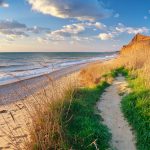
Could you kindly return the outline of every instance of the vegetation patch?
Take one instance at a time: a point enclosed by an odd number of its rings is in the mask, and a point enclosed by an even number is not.
[[[130,87],[131,88],[133,92],[123,98],[122,103],[122,110],[125,116],[133,128],[136,135],[137,147],[138,150],[149,150],[150,148],[150,89],[149,89],[145,87],[144,86],[140,80],[141,80],[139,77],[135,79],[133,79],[129,77],[128,79]]]
[[[111,71],[111,76],[115,78],[116,77],[120,74],[126,77],[127,77],[129,72],[128,71],[128,70],[123,67],[120,67]]]
[[[98,149],[105,150],[109,148],[110,147],[109,143],[111,139],[111,135],[109,132],[108,128],[104,125],[102,123],[102,119],[99,114],[96,114],[95,106],[97,101],[98,101],[100,96],[104,91],[106,87],[108,87],[109,83],[103,82],[97,86],[93,88],[87,88],[79,89],[79,90],[75,92],[71,106],[67,106],[70,104],[66,104],[66,107],[63,118],[63,122],[64,122],[63,127],[65,131],[65,134],[68,147],[74,149],[79,150],[93,150]],[[70,107],[67,118],[66,120],[66,116],[68,109],[68,107]],[[68,120],[67,122],[64,121]]]

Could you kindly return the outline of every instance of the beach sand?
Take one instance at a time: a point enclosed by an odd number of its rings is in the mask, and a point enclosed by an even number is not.
[[[37,93],[42,87],[46,87],[49,83],[51,80],[55,80],[60,79],[60,78],[72,73],[77,72],[82,68],[83,68],[88,64],[81,64],[79,65],[75,65],[72,67],[70,67],[53,72],[48,75],[45,75],[38,77],[22,81],[19,81],[19,78],[18,82],[10,84],[3,86],[0,87],[0,150],[6,150],[4,149],[10,150],[15,149],[17,145],[22,147],[22,143],[28,139],[28,126],[30,123],[30,117],[26,110],[25,106],[31,103],[32,98],[29,96],[34,94],[32,93]],[[11,144],[13,143],[14,145]]]
[[[21,146],[24,140],[25,142],[27,139],[28,132],[27,130],[27,126],[29,122],[28,119],[28,114],[24,106],[21,102],[16,102],[12,104],[8,104],[6,105],[0,106],[0,150],[5,150],[5,149],[9,150],[13,150],[18,147],[16,145]]]
[[[0,86],[0,105],[3,105],[11,103],[17,101],[21,99],[23,99],[30,95],[31,95],[43,87],[47,86],[50,80],[56,80],[67,75],[80,70],[80,69],[86,67],[84,66],[89,65],[86,63],[84,64],[75,65],[70,67],[69,67],[56,71],[52,72],[52,73],[44,75],[37,77],[24,80],[20,81],[20,79],[18,79],[18,82],[13,83],[6,85],[4,85]]]

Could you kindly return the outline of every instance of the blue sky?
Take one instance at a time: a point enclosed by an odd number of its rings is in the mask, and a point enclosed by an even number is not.
[[[147,35],[150,34],[150,0],[0,0],[0,51],[42,51],[64,51],[68,52],[76,51],[80,51],[84,52],[89,51],[113,51],[118,50],[132,38],[135,34],[140,33]]]

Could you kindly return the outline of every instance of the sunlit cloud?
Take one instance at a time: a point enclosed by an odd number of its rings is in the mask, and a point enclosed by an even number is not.
[[[128,27],[121,23],[120,22],[116,28],[115,28],[117,32],[124,33],[132,34],[143,33],[148,33],[149,31],[150,30],[146,27],[138,27],[140,28],[132,27]]]
[[[113,38],[113,34],[111,33],[100,33],[98,36],[99,39],[104,40],[108,40]]]
[[[7,8],[9,7],[9,4],[5,1],[7,0],[0,0],[0,7]]]
[[[136,27],[131,27],[123,25],[125,24],[120,23],[119,22],[117,26],[112,28],[113,27],[108,27],[107,30],[107,32],[103,33],[101,33],[96,37],[102,40],[107,40],[114,39],[114,38],[119,36],[120,35],[124,33],[124,34],[128,34],[129,35],[134,34],[132,35],[139,33],[149,33],[150,29],[149,29],[146,27],[138,27],[140,28]]]
[[[28,0],[29,4],[31,4],[33,10],[35,10],[44,14],[47,14],[55,17],[62,18],[74,18],[80,20],[90,20],[92,21],[98,19],[106,18],[112,15],[112,10],[104,8],[103,4],[99,1],[101,0],[64,0],[63,2],[60,0]]]
[[[45,41],[57,41],[72,40],[79,41],[91,39],[91,38],[96,35],[93,35],[94,33],[87,36],[89,30],[93,31],[93,29],[96,29],[100,31],[105,31],[107,30],[107,26],[104,24],[100,22],[83,22],[85,23],[79,22],[81,23],[76,23],[68,25],[63,26],[61,29],[58,29],[50,32],[46,34],[47,35],[43,37],[44,42]],[[39,41],[41,42],[42,40],[40,39]]]

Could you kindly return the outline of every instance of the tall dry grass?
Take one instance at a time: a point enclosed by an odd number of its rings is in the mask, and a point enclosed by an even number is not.
[[[144,82],[145,87],[150,88],[150,75],[149,77],[150,71],[150,50],[148,49],[144,49],[142,50],[134,51],[130,51],[126,54],[120,56],[120,58],[122,62],[123,65],[130,70],[131,70],[135,73],[134,74],[138,75],[139,79],[140,77],[143,83]]]
[[[42,90],[38,95],[38,99],[35,100],[35,103],[32,104],[31,115],[32,123],[30,127],[30,136],[31,134],[30,142],[26,143],[27,147],[27,149],[39,149],[43,150],[48,149],[61,149],[64,145],[65,147],[65,140],[63,131],[62,126],[62,122],[61,118],[64,107],[64,103],[71,103],[73,94],[75,89],[79,86],[78,85],[77,79],[75,75],[73,75],[66,78],[64,78],[58,81],[55,81],[45,89]]]
[[[108,76],[108,78],[105,78],[104,74],[105,75],[111,71],[112,70],[116,68],[121,66],[121,64],[119,60],[117,59],[115,59],[113,60],[106,61],[104,62],[91,64],[89,65],[85,68],[81,70],[80,75],[81,81],[84,86],[93,86],[100,82],[101,81],[105,80],[106,81],[109,83],[110,82],[112,82],[112,80],[111,76]]]
[[[125,67],[136,74],[143,79],[144,79],[145,85],[148,87],[150,87],[150,75],[149,77],[150,71],[150,50],[148,49],[142,49],[144,50],[132,51],[128,51],[128,52],[123,54],[119,54],[117,58],[115,59],[100,63],[91,64],[81,71],[80,76],[82,80],[82,83],[87,86],[92,86],[96,84],[104,78],[104,75],[115,69],[123,66],[124,67]],[[110,78],[107,79],[110,80]]]
[[[61,115],[64,108],[64,103],[71,103],[73,94],[76,89],[79,85],[77,74],[73,74],[56,81],[51,80],[50,76],[47,76],[49,83],[47,87],[42,87],[41,90],[35,93],[23,100],[8,106],[10,108],[6,108],[6,110],[9,110],[8,113],[1,114],[3,122],[3,126],[1,126],[0,131],[4,136],[2,141],[0,138],[0,142],[5,141],[7,145],[2,148],[16,149],[18,150],[23,149],[30,150],[35,149],[39,150],[54,149],[61,149],[65,144],[65,140],[62,125]],[[22,90],[31,90],[25,85],[21,85]],[[19,97],[19,93],[15,92],[16,95],[17,93]],[[13,111],[16,110],[16,112]],[[4,110],[4,105],[3,108]]]

